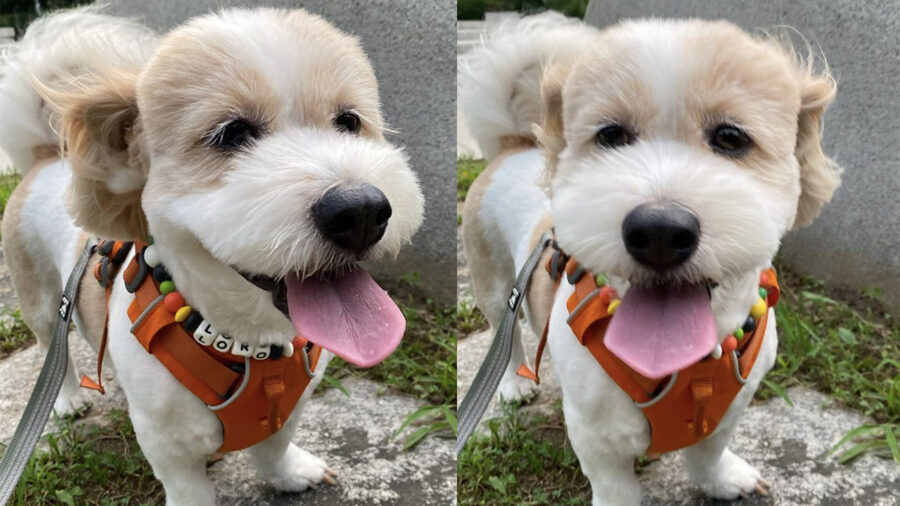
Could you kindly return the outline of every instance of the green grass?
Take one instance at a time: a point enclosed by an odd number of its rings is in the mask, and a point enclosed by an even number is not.
[[[582,474],[576,457],[569,444],[561,416],[551,420],[541,416],[526,415],[507,404],[504,408],[504,417],[488,420],[489,435],[481,434],[474,435],[458,459],[458,496],[460,504],[584,504],[591,499],[589,481]]]
[[[404,445],[409,449],[429,435],[444,437],[456,437],[456,324],[454,308],[440,305],[430,300],[408,296],[405,300],[397,301],[407,321],[406,333],[397,350],[379,365],[368,369],[357,368],[336,357],[329,365],[324,385],[343,389],[339,380],[348,376],[364,377],[380,383],[386,388],[418,397],[426,401],[426,406],[410,414],[397,429],[398,436],[409,426],[414,429],[404,437]]]
[[[162,486],[155,478],[136,441],[131,423],[125,410],[114,410],[105,416],[106,423],[101,425],[74,422],[72,418],[58,419],[58,430],[46,436],[47,449],[37,451],[29,463],[10,501],[11,505],[105,505],[162,504],[164,497]]]
[[[21,175],[17,172],[12,172],[14,173],[0,175],[0,216],[2,216],[9,198],[15,188],[21,180]]]
[[[788,399],[787,388],[800,385],[815,389],[871,417],[875,423],[855,428],[838,441],[830,441],[835,446],[826,458],[835,458],[841,463],[849,463],[865,453],[900,461],[897,441],[900,436],[900,329],[894,319],[874,299],[874,294],[856,294],[835,291],[818,281],[799,277],[779,268],[782,295],[776,310],[779,334],[779,352],[776,364],[756,394],[758,399],[768,399],[778,394]],[[567,440],[561,420],[549,420],[507,410],[503,417],[490,421],[490,435],[475,435],[459,457],[458,466],[460,504],[560,504],[589,502],[590,494]]]
[[[776,307],[779,336],[779,352],[775,367],[767,375],[756,397],[764,399],[776,395],[783,396],[786,389],[796,385],[803,385],[826,393],[845,404],[873,418],[878,425],[871,430],[864,431],[842,443],[850,445],[846,450],[838,453],[839,460],[846,463],[863,454],[857,444],[872,444],[866,449],[877,455],[892,456],[900,463],[900,451],[896,443],[896,435],[900,433],[900,328],[892,317],[867,295],[860,296],[832,291],[819,281],[782,272],[781,281],[788,289],[782,291],[782,299]]]
[[[483,171],[487,163],[483,160],[474,160],[467,158],[460,158],[457,162],[457,200],[461,202],[465,200],[469,188],[479,174]]]
[[[456,314],[456,327],[460,336],[465,336],[477,331],[488,328],[488,324],[482,313],[476,307],[464,301],[457,305]]]
[[[8,311],[5,315],[0,316],[0,360],[17,350],[29,346],[35,342],[35,338],[33,334],[22,320],[20,310]]]

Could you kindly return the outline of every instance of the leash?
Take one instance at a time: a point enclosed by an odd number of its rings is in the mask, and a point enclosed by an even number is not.
[[[553,229],[548,229],[543,234],[517,276],[507,303],[507,309],[498,328],[493,341],[477,374],[459,408],[459,420],[457,444],[457,456],[461,452],[480,421],[498,387],[504,371],[511,358],[512,338],[517,319],[528,284],[544,250],[549,246],[553,238]]]
[[[11,496],[40,438],[63,382],[68,364],[68,338],[69,326],[82,278],[88,263],[96,248],[96,242],[93,238],[87,240],[81,255],[67,281],[60,303],[57,320],[48,352],[31,396],[15,432],[0,462],[0,505],[5,505]]]

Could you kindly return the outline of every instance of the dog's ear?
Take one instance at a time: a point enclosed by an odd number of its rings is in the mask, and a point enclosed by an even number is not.
[[[56,115],[55,122],[59,132],[61,148],[72,167],[72,178],[68,191],[67,206],[77,225],[88,231],[106,238],[128,240],[147,237],[147,224],[141,205],[141,194],[146,178],[148,165],[143,143],[135,89],[137,72],[116,71],[105,74],[75,77],[47,84],[38,83],[37,87],[43,98],[51,105]]]
[[[571,63],[551,63],[543,71],[541,77],[541,100],[542,104],[541,123],[534,128],[534,133],[539,143],[544,148],[546,160],[546,171],[545,178],[548,183],[555,171],[559,153],[565,148],[563,116],[563,88],[571,69]]]
[[[826,109],[833,101],[836,94],[836,83],[829,74],[817,75],[808,72],[803,78],[795,155],[799,163],[801,182],[801,192],[794,227],[798,228],[808,225],[818,216],[821,209],[831,198],[840,183],[841,169],[836,163],[824,154],[821,144],[821,120]]]

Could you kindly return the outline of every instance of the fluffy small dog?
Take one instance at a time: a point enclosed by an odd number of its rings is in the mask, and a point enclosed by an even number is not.
[[[758,298],[760,271],[770,265],[784,234],[811,222],[839,185],[839,168],[821,151],[820,118],[837,93],[834,80],[794,54],[790,46],[769,37],[754,37],[725,21],[647,19],[623,22],[602,31],[551,13],[501,26],[487,44],[471,53],[460,72],[460,103],[490,165],[470,189],[463,213],[463,241],[472,272],[476,302],[495,329],[501,319],[514,278],[543,231],[554,225],[558,246],[593,274],[605,274],[622,298],[605,338],[609,344],[618,313],[641,314],[616,328],[618,343],[613,353],[632,366],[662,377],[706,357],[748,318],[748,310]],[[594,505],[640,503],[640,489],[633,472],[633,460],[647,451],[651,434],[646,416],[572,333],[566,301],[574,289],[564,275],[557,291],[543,269],[533,277],[524,308],[528,323],[539,336],[549,318],[549,350],[561,385],[567,430],[582,469],[592,484]],[[762,347],[747,380],[712,434],[682,452],[693,482],[711,497],[729,499],[765,486],[757,469],[726,448],[740,416],[775,359],[777,340],[772,309]],[[513,356],[499,389],[505,400],[523,400],[536,393],[534,382],[515,373],[526,360],[520,337],[516,335]],[[666,324],[678,329],[665,339],[653,339]],[[676,304],[685,311],[673,315],[668,304]]]
[[[380,360],[396,346],[403,324],[378,312],[391,303],[384,292],[355,264],[360,260],[395,254],[417,229],[423,216],[423,197],[403,151],[387,142],[374,72],[357,39],[302,10],[236,9],[195,18],[161,38],[136,23],[82,8],[38,20],[7,59],[0,91],[0,142],[26,175],[8,203],[3,221],[3,247],[25,320],[43,346],[49,343],[62,288],[89,233],[122,241],[153,236],[158,253],[184,298],[222,333],[251,346],[282,346],[288,355],[298,327],[311,328],[306,338],[365,364]],[[138,441],[165,490],[168,504],[214,504],[216,492],[205,471],[205,460],[222,442],[222,429],[214,413],[184,387],[132,335],[126,309],[132,299],[118,275],[109,305],[109,356],[127,398]],[[324,461],[291,444],[301,407],[316,387],[331,355],[323,352],[314,378],[281,431],[249,449],[260,477],[282,491],[299,491],[331,477]],[[85,276],[75,318],[78,330],[96,349],[104,324],[104,293],[92,276]],[[73,413],[84,404],[72,361],[55,407],[58,414]],[[356,340],[331,342],[330,329],[343,328]]]

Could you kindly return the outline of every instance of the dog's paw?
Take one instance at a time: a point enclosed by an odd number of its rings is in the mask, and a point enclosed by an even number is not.
[[[62,417],[71,417],[78,418],[85,414],[89,408],[90,404],[85,397],[79,391],[65,396],[62,391],[54,403],[54,411],[57,416]]]
[[[526,403],[537,396],[539,390],[537,385],[531,380],[515,374],[506,373],[502,379],[498,389],[499,391],[501,402],[510,403]]]
[[[713,466],[702,476],[695,477],[694,481],[708,496],[719,499],[733,499],[755,492],[766,495],[768,491],[768,483],[761,476],[758,470],[749,464],[743,459],[726,450],[717,465]]]
[[[336,473],[328,467],[324,461],[308,452],[293,445],[289,445],[287,452],[277,468],[263,478],[277,490],[285,492],[299,492],[323,482],[335,484]]]

